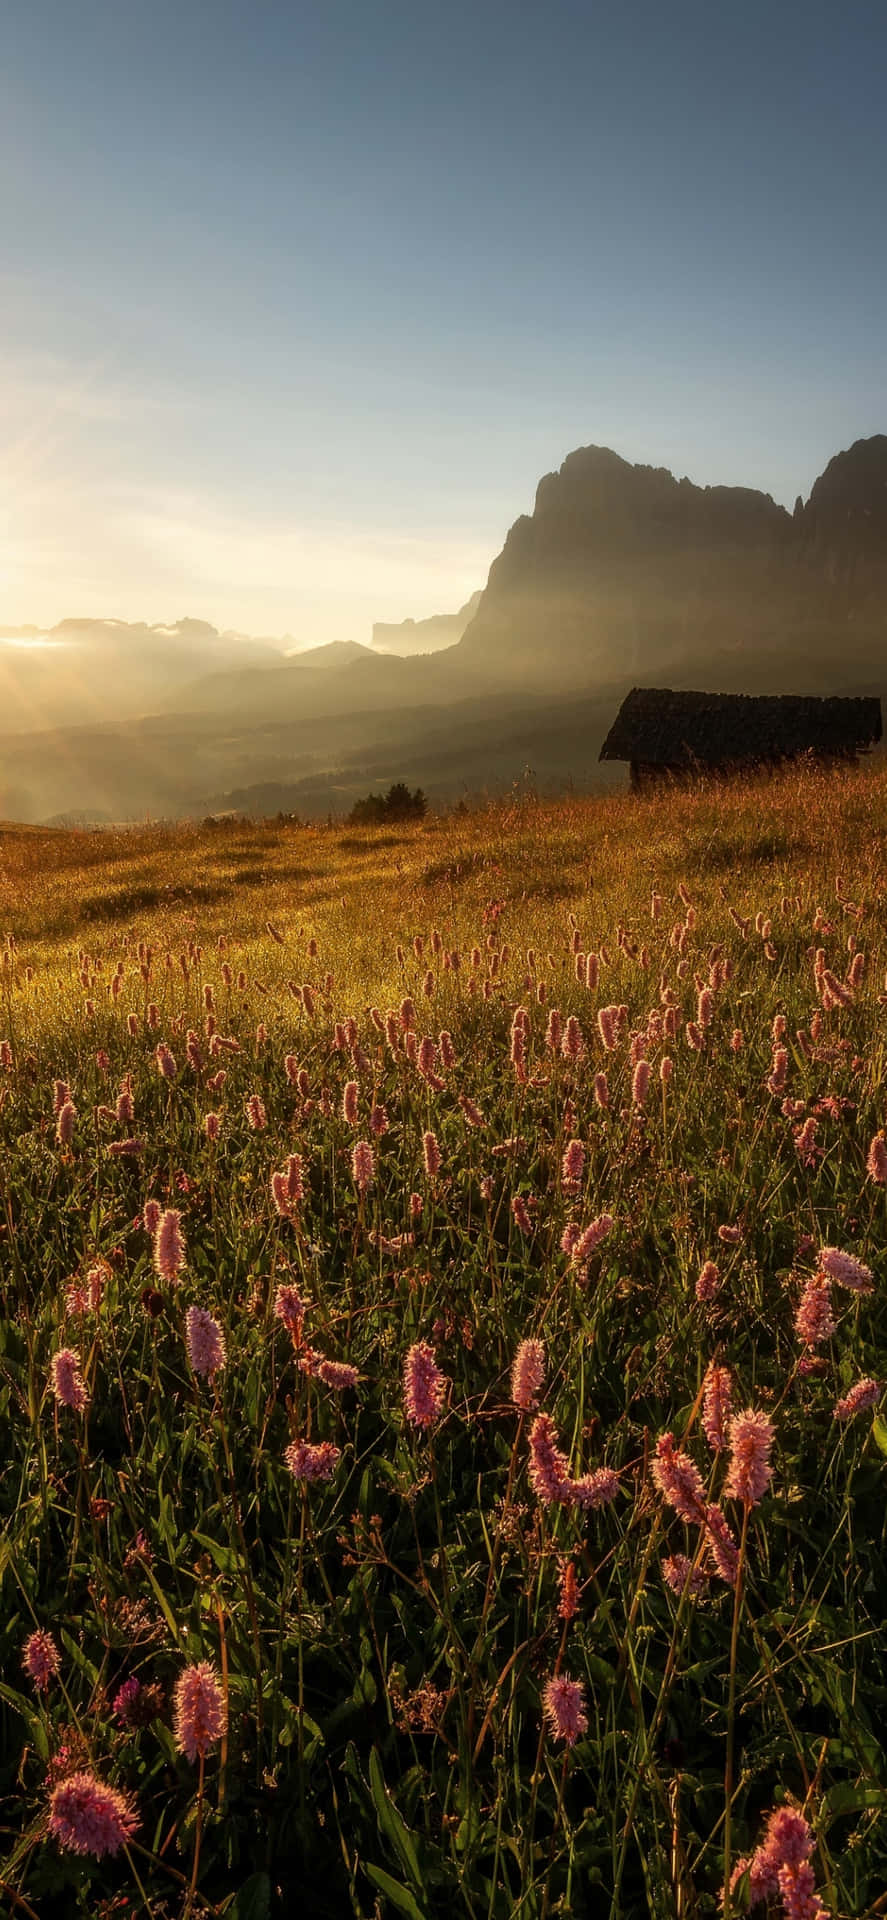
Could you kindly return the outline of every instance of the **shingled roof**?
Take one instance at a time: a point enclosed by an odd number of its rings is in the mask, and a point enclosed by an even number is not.
[[[626,760],[651,766],[687,769],[768,762],[804,755],[853,755],[882,738],[881,702],[876,698],[735,695],[636,687],[628,694],[600,753],[600,760]]]

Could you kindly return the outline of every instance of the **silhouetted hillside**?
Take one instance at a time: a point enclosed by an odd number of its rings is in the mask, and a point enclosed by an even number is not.
[[[457,613],[435,615],[419,621],[408,619],[398,623],[375,623],[372,632],[372,645],[375,650],[403,655],[432,653],[455,645],[460,639],[477,611],[482,595],[479,589]]]
[[[491,571],[481,605],[455,653],[496,666],[513,681],[550,687],[612,680],[819,691],[881,673],[880,647],[887,627],[887,437],[876,436],[835,457],[793,516],[766,494],[747,489],[697,486],[662,469],[632,465],[609,450],[592,446],[575,452],[539,485],[533,513],[516,521]]]

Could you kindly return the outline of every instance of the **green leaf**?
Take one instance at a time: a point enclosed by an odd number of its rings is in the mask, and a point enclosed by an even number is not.
[[[268,1875],[264,1872],[258,1872],[250,1877],[237,1893],[232,1904],[226,1911],[226,1920],[268,1920],[271,1909],[271,1883]]]
[[[880,1414],[874,1416],[872,1430],[877,1446],[883,1455],[887,1456],[887,1423]]]
[[[369,1755],[369,1778],[372,1797],[379,1818],[380,1828],[390,1841],[413,1886],[422,1892],[422,1877],[413,1841],[405,1824],[386,1786],[377,1749],[373,1746]]]
[[[219,1571],[228,1574],[236,1573],[238,1566],[238,1556],[230,1546],[221,1544],[210,1537],[194,1529],[191,1537],[198,1542],[210,1555]]]
[[[428,1920],[409,1890],[390,1876],[381,1868],[370,1863],[366,1863],[365,1870],[369,1879],[393,1904],[398,1910],[408,1916],[408,1920]]]

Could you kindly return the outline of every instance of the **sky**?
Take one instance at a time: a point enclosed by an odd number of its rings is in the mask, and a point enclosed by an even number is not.
[[[513,519],[532,508],[536,483],[576,446],[597,443],[697,480],[759,486],[790,506],[837,450],[887,427],[887,114],[887,15],[882,4],[745,0],[743,7],[656,0],[310,0],[5,0],[0,95],[0,626],[88,615],[167,622],[188,615],[257,635],[286,635],[298,644],[369,637],[372,622],[453,610],[481,585]]]

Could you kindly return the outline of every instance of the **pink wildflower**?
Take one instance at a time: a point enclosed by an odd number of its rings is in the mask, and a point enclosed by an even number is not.
[[[883,1390],[883,1383],[871,1377],[863,1377],[858,1380],[836,1404],[834,1410],[834,1418],[843,1421],[850,1419],[856,1414],[877,1404]]]
[[[90,1855],[99,1859],[117,1854],[137,1829],[138,1820],[131,1803],[124,1795],[100,1781],[89,1771],[69,1775],[54,1788],[49,1803],[48,1829],[62,1849],[81,1855]]]
[[[581,1058],[584,1052],[584,1044],[578,1019],[574,1015],[570,1015],[565,1024],[561,1046],[561,1054],[565,1059],[575,1062]]]
[[[511,1382],[511,1397],[517,1407],[526,1410],[534,1409],[537,1403],[537,1396],[545,1375],[545,1348],[541,1341],[534,1339],[525,1339],[518,1346],[512,1367]]]
[[[56,1127],[56,1136],[59,1146],[65,1149],[69,1148],[72,1142],[77,1111],[73,1101],[67,1100],[62,1106],[59,1112]]]
[[[355,1183],[360,1193],[366,1193],[373,1184],[375,1169],[373,1150],[367,1141],[358,1141],[353,1148],[352,1157],[352,1172]]]
[[[865,1294],[872,1292],[874,1283],[871,1270],[853,1256],[836,1248],[826,1247],[819,1250],[819,1267],[831,1279],[850,1290]]]
[[[807,1860],[795,1865],[784,1863],[778,1868],[777,1881],[782,1901],[785,1920],[828,1920],[827,1910],[815,1890],[814,1871]]]
[[[356,1126],[358,1122],[358,1111],[359,1089],[357,1082],[352,1080],[345,1083],[343,1095],[342,1111],[345,1122],[351,1126]]]
[[[795,1316],[795,1331],[805,1347],[812,1348],[830,1338],[836,1329],[831,1309],[831,1282],[823,1272],[817,1272],[806,1280],[801,1298]]]
[[[62,1348],[53,1356],[51,1368],[52,1388],[57,1403],[78,1412],[83,1411],[88,1404],[88,1395],[80,1373],[80,1359],[76,1351],[68,1348]]]
[[[342,1392],[357,1386],[360,1376],[357,1368],[350,1364],[331,1360],[322,1360],[318,1367],[318,1376],[334,1391]]]
[[[166,1043],[161,1043],[157,1046],[155,1055],[158,1072],[168,1082],[174,1081],[177,1076],[177,1064],[171,1051]]]
[[[330,1481],[341,1454],[339,1449],[330,1442],[324,1442],[314,1445],[306,1441],[295,1441],[287,1447],[284,1454],[285,1463],[295,1479],[305,1481],[310,1484],[325,1484]]]
[[[729,1425],[731,1455],[725,1491],[728,1496],[751,1506],[759,1504],[772,1478],[770,1454],[775,1436],[773,1424],[765,1413],[750,1408],[733,1416]]]
[[[543,1692],[543,1708],[544,1716],[553,1737],[563,1741],[571,1749],[579,1737],[587,1731],[588,1722],[584,1707],[584,1696],[582,1684],[561,1673],[548,1680]]]
[[[619,1028],[619,1008],[611,1005],[600,1009],[597,1020],[598,1030],[601,1041],[606,1051],[611,1052],[615,1050],[618,1044]]]
[[[679,1598],[686,1592],[694,1599],[705,1591],[708,1583],[706,1574],[701,1567],[695,1567],[690,1559],[685,1554],[677,1554],[662,1560],[661,1570],[666,1583]]]
[[[383,1138],[389,1128],[389,1118],[385,1106],[381,1104],[374,1104],[371,1110],[370,1117],[370,1130],[374,1138]]]
[[[38,1691],[44,1691],[48,1688],[50,1681],[59,1671],[60,1657],[56,1643],[48,1632],[38,1629],[29,1636],[24,1645],[22,1659],[24,1669]]]
[[[518,1194],[513,1196],[511,1204],[512,1215],[518,1228],[525,1236],[529,1236],[533,1230],[533,1224],[524,1197]]]
[[[726,1446],[725,1424],[730,1415],[732,1382],[729,1370],[711,1363],[706,1372],[704,1383],[704,1391],[701,1423],[710,1446],[717,1452]]]
[[[427,1343],[419,1342],[412,1345],[405,1356],[403,1374],[405,1411],[410,1422],[418,1427],[430,1428],[442,1412],[448,1379],[436,1365],[433,1348]]]
[[[871,1142],[868,1153],[866,1165],[869,1178],[877,1184],[887,1184],[887,1144],[883,1131],[875,1135]]]
[[[601,1468],[574,1479],[568,1479],[561,1497],[565,1504],[578,1507],[585,1511],[592,1511],[613,1501],[619,1490],[619,1474],[613,1469]]]
[[[738,1546],[724,1514],[718,1505],[710,1504],[705,1509],[706,1545],[709,1558],[717,1575],[730,1586],[735,1585],[738,1570],[739,1554]]]
[[[257,1093],[253,1093],[247,1099],[245,1106],[246,1115],[250,1129],[255,1131],[264,1130],[267,1126],[267,1119],[265,1106],[261,1098]]]
[[[214,1142],[219,1140],[221,1128],[221,1115],[217,1112],[207,1112],[204,1118],[204,1129],[207,1139]]]
[[[161,1216],[161,1210],[159,1202],[152,1198],[145,1202],[143,1213],[143,1225],[146,1232],[153,1238]]]
[[[172,1282],[176,1282],[185,1262],[185,1247],[181,1229],[181,1213],[174,1209],[167,1209],[159,1216],[154,1237],[154,1265],[158,1276]]]
[[[573,1139],[567,1145],[562,1158],[562,1180],[565,1187],[574,1190],[579,1187],[583,1179],[585,1164],[585,1150],[581,1141]]]
[[[210,1662],[202,1661],[188,1666],[180,1675],[175,1688],[175,1740],[177,1748],[193,1763],[198,1756],[204,1757],[223,1735],[227,1722],[225,1701],[218,1675]]]
[[[716,1263],[710,1260],[705,1262],[701,1270],[695,1286],[695,1295],[698,1302],[705,1302],[713,1298],[721,1286],[721,1278]]]
[[[742,1227],[738,1224],[723,1224],[718,1229],[718,1237],[723,1244],[732,1245],[740,1244],[742,1240]]]
[[[673,1435],[669,1432],[659,1437],[651,1469],[654,1483],[665,1500],[687,1522],[702,1522],[705,1514],[705,1489],[697,1467],[688,1455],[675,1447]]]
[[[606,1212],[595,1218],[574,1240],[569,1254],[574,1265],[582,1265],[613,1229],[614,1223],[613,1217]]]
[[[606,1074],[601,1070],[595,1075],[593,1083],[593,1092],[596,1105],[603,1110],[608,1109],[610,1103],[609,1088]]]
[[[645,1103],[649,1086],[650,1074],[650,1065],[646,1059],[639,1059],[635,1067],[632,1084],[632,1097],[635,1107],[643,1107]]]
[[[197,1306],[190,1306],[186,1316],[186,1341],[190,1363],[194,1372],[200,1375],[211,1376],[226,1364],[226,1345],[224,1335],[219,1324],[209,1312]]]
[[[293,1285],[283,1284],[276,1288],[274,1303],[274,1314],[289,1331],[296,1347],[300,1344],[304,1319],[309,1303]]]
[[[569,1462],[558,1446],[556,1429],[550,1416],[541,1412],[535,1419],[529,1435],[530,1458],[529,1477],[537,1497],[545,1504],[552,1504],[563,1500],[570,1483]]]
[[[423,1158],[425,1174],[430,1179],[435,1179],[441,1169],[441,1155],[439,1145],[435,1134],[431,1131],[424,1131],[423,1136]]]

